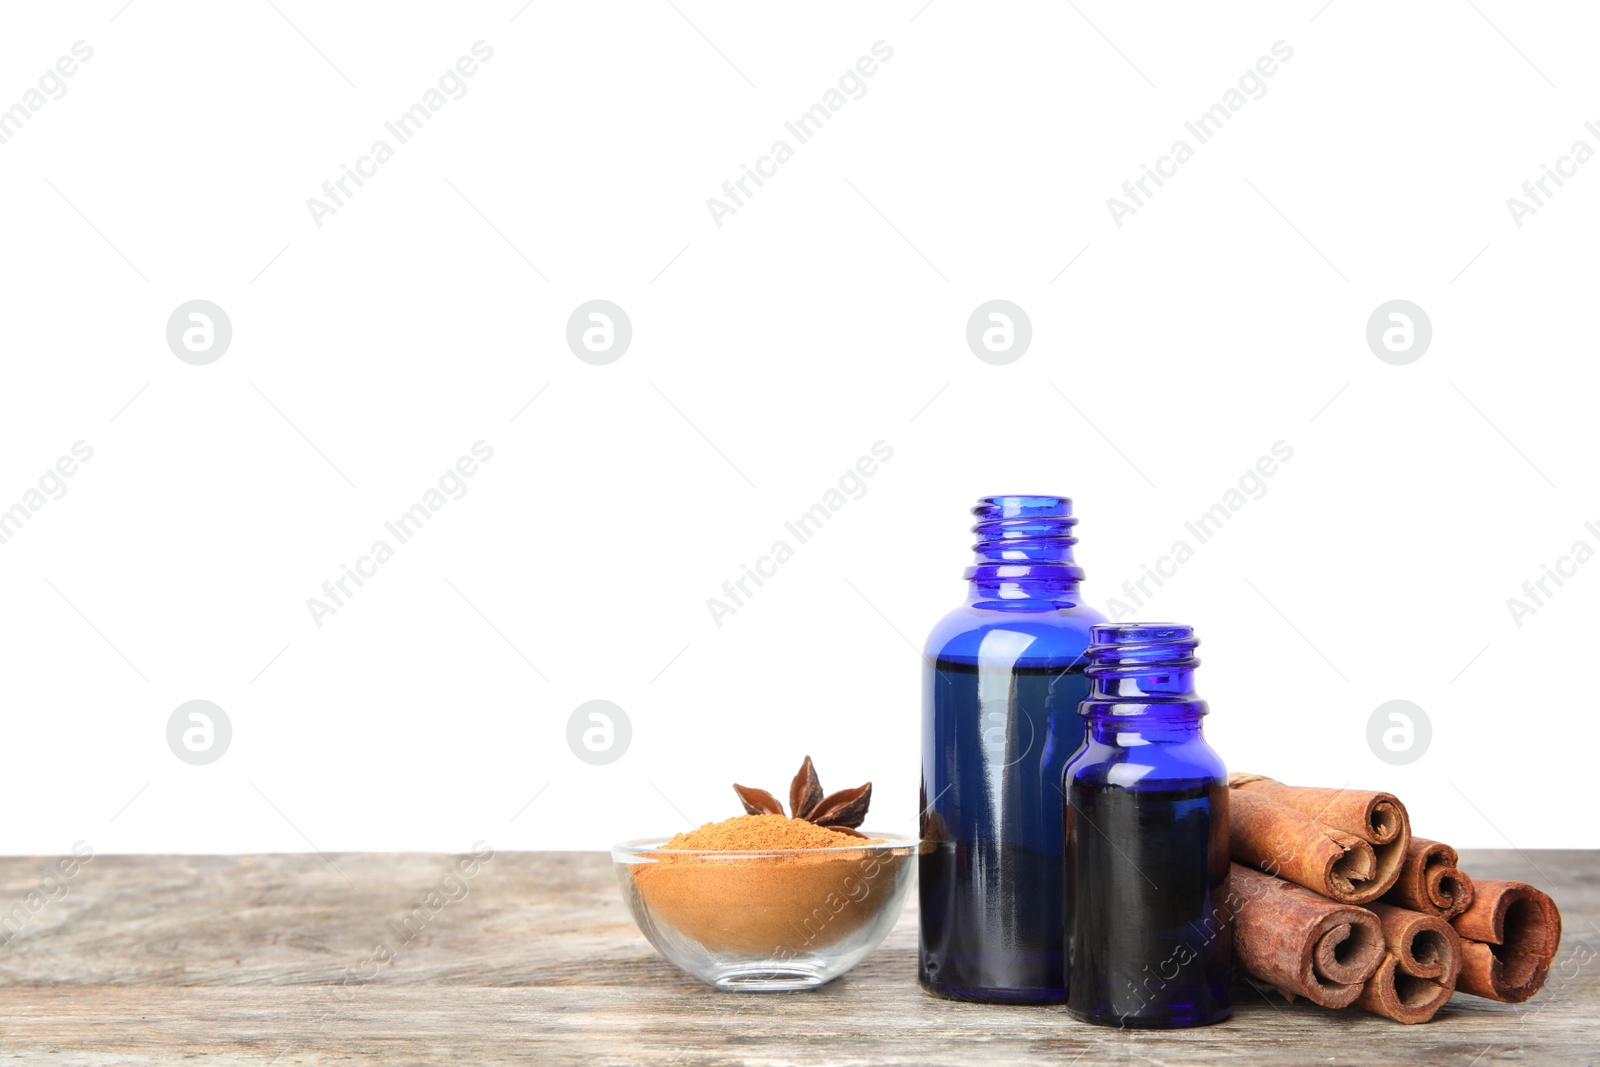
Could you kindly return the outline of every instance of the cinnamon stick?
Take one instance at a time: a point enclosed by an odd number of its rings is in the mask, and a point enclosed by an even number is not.
[[[1412,1024],[1429,1021],[1453,994],[1454,989],[1429,980],[1406,975],[1399,970],[1397,958],[1386,953],[1374,976],[1364,985],[1355,1003],[1359,1007],[1402,1023]]]
[[[1387,952],[1397,958],[1402,973],[1416,977],[1431,979],[1450,986],[1455,986],[1461,966],[1461,939],[1448,922],[1438,917],[1379,902],[1368,906],[1381,922]]]
[[[1368,882],[1380,888],[1356,903],[1377,898],[1393,886],[1400,876],[1410,838],[1409,816],[1400,801],[1392,794],[1375,791],[1289,786],[1264,776],[1236,772],[1228,779],[1236,794],[1242,791],[1264,795],[1298,811],[1333,830],[1359,838],[1372,848],[1377,865]]]
[[[1235,958],[1243,970],[1289,994],[1301,995],[1324,1007],[1341,1008],[1354,1002],[1384,957],[1383,930],[1377,917],[1364,909],[1338,904],[1299,886],[1235,863],[1231,866],[1229,904],[1234,911]]]
[[[1552,958],[1558,949],[1562,931],[1560,914],[1550,897],[1530,884],[1505,880],[1480,880],[1475,883],[1475,901],[1464,913],[1452,920],[1453,927],[1462,937],[1505,947],[1509,952]]]
[[[1388,903],[1449,919],[1464,912],[1472,902],[1474,895],[1473,881],[1459,869],[1459,854],[1449,845],[1427,839],[1412,837],[1406,849],[1400,875],[1394,886],[1383,898]]]
[[[1357,836],[1332,829],[1298,810],[1253,790],[1235,788],[1230,793],[1230,850],[1233,860],[1287,879],[1342,904],[1361,904],[1380,896],[1387,887],[1376,880],[1377,862],[1372,846]]]
[[[1384,958],[1355,1001],[1357,1006],[1406,1024],[1427,1022],[1454,993],[1463,962],[1462,941],[1452,927],[1441,917],[1377,902],[1369,907],[1380,922],[1386,950]]]
[[[1547,977],[1550,963],[1559,947],[1562,929],[1560,914],[1551,898],[1530,884],[1504,880],[1483,880],[1475,883],[1475,897],[1471,905],[1451,923],[1464,942],[1459,989],[1473,995],[1509,1003],[1522,1003],[1537,993]]]
[[[1547,977],[1551,961],[1544,958],[1498,952],[1499,946],[1463,939],[1463,965],[1457,986],[1464,993],[1506,1003],[1522,1003],[1532,998],[1542,987]]]

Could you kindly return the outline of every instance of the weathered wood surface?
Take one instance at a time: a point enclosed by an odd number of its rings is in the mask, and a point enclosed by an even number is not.
[[[1217,1027],[1165,1034],[1112,1032],[1075,1023],[1057,1009],[954,1004],[923,996],[915,982],[915,914],[909,910],[883,947],[852,973],[820,990],[792,995],[728,995],[709,990],[661,960],[635,929],[618,893],[608,858],[598,853],[500,853],[466,882],[467,896],[433,913],[407,943],[395,927],[457,862],[441,855],[369,854],[316,855],[221,857],[96,857],[63,883],[41,882],[56,861],[33,858],[0,859],[0,907],[17,930],[0,950],[0,1059],[53,1064],[168,1064],[193,1057],[213,1064],[451,1063],[909,1064],[1108,1063],[1434,1064],[1467,1066],[1600,1064],[1600,852],[1496,852],[1464,854],[1469,874],[1527,879],[1551,890],[1564,914],[1566,935],[1548,986],[1532,1003],[1511,1007],[1458,995],[1431,1024],[1407,1027],[1351,1009],[1336,1013],[1238,987],[1235,1018]],[[380,941],[399,951],[390,962],[370,963]]]

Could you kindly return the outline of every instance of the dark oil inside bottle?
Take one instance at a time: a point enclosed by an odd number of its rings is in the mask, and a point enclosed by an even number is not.
[[[1079,663],[1040,667],[1007,664],[975,666],[941,658],[930,666],[929,698],[938,703],[937,727],[926,737],[925,778],[937,795],[924,796],[923,849],[919,866],[921,933],[920,981],[928,991],[948,998],[1017,1003],[1059,1003],[1065,998],[1062,911],[1062,771],[1082,741],[1084,724],[1076,709],[1089,689]]]
[[[1141,791],[1114,785],[1073,781],[1066,816],[1067,1009],[1075,1017],[1098,1024],[1136,1028],[1174,1028],[1216,1022],[1229,1016],[1232,957],[1231,915],[1225,905],[1229,865],[1226,785],[1210,782]]]

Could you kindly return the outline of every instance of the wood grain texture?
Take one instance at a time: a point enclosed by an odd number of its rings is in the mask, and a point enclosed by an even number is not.
[[[467,895],[417,922],[408,941],[397,924],[454,868],[456,857],[410,854],[96,857],[63,884],[43,881],[54,859],[0,859],[0,921],[18,927],[0,954],[0,1060],[62,1064],[167,1064],[195,1057],[214,1064],[501,1063],[858,1064],[1301,1064],[1586,1065],[1600,1062],[1600,852],[1464,853],[1462,866],[1479,878],[1521,878],[1549,889],[1564,912],[1566,935],[1545,991],[1525,1005],[1504,1005],[1458,995],[1428,1024],[1408,1028],[1352,1009],[1331,1011],[1238,986],[1234,1019],[1215,1027],[1172,1033],[1119,1033],[1075,1023],[1055,1008],[1005,1008],[938,1001],[921,993],[915,982],[916,914],[909,910],[881,949],[849,975],[817,991],[786,996],[715,993],[666,964],[637,932],[621,901],[608,858],[600,853],[499,853],[466,882]],[[396,955],[373,961],[380,942]]]

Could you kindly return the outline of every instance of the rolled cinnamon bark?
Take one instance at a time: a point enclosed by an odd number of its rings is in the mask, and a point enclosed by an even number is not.
[[[1393,886],[1400,876],[1410,838],[1409,818],[1405,808],[1393,794],[1374,791],[1290,786],[1263,776],[1234,772],[1229,780],[1236,794],[1242,791],[1264,795],[1298,811],[1333,830],[1354,836],[1368,843],[1374,852],[1376,868],[1369,880],[1380,888],[1362,900],[1376,899]]]
[[[1552,958],[1558,950],[1562,932],[1561,915],[1550,897],[1530,884],[1505,880],[1480,880],[1475,883],[1475,900],[1466,911],[1452,920],[1453,927],[1461,937],[1505,947],[1511,953]]]
[[[1460,991],[1476,996],[1507,1003],[1522,1003],[1532,998],[1542,987],[1547,977],[1551,960],[1543,958],[1503,952],[1501,947],[1463,939],[1463,965],[1458,981]]]
[[[1399,968],[1396,956],[1385,954],[1384,959],[1372,978],[1365,983],[1355,1003],[1358,1007],[1403,1023],[1412,1024],[1429,1021],[1454,993],[1454,986],[1446,986],[1432,980],[1404,974]]]
[[[1234,913],[1235,959],[1245,972],[1288,993],[1301,995],[1324,1007],[1337,1008],[1352,1004],[1384,957],[1383,928],[1375,915],[1361,908],[1341,905],[1299,886],[1235,863],[1231,867],[1229,904]]]
[[[1298,810],[1253,790],[1235,789],[1230,792],[1230,854],[1235,861],[1289,880],[1343,904],[1362,904],[1380,896],[1388,886],[1376,881],[1377,863],[1372,846],[1355,835],[1336,831]]]
[[[1409,1025],[1429,1021],[1454,992],[1462,963],[1462,942],[1449,923],[1440,917],[1376,902],[1370,907],[1381,923],[1386,949],[1385,957],[1354,1003],[1359,1007]]]
[[[1461,938],[1446,920],[1409,909],[1401,908],[1379,902],[1368,907],[1380,921],[1387,951],[1397,959],[1400,972],[1407,975],[1434,980],[1454,988],[1462,965]]]
[[[1452,920],[1453,929],[1464,939],[1463,965],[1458,985],[1461,990],[1474,995],[1508,1003],[1520,1003],[1529,999],[1541,989],[1560,943],[1562,929],[1559,911],[1550,897],[1531,885],[1514,881],[1488,880],[1475,882],[1475,898],[1467,910]]]
[[[1413,836],[1406,849],[1400,875],[1394,886],[1384,897],[1386,903],[1450,919],[1466,910],[1474,896],[1473,881],[1459,869],[1459,854],[1449,845]]]

